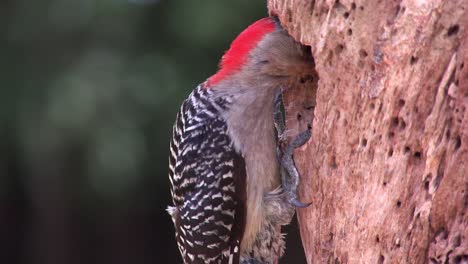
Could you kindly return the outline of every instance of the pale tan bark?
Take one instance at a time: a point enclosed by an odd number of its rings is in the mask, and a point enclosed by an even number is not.
[[[310,105],[317,86],[315,115],[312,140],[296,152],[295,159],[302,174],[300,197],[303,202],[313,202],[309,208],[298,210],[301,233],[308,263],[468,263],[468,257],[468,106],[468,0],[347,1],[268,0],[269,13],[278,15],[283,25],[297,40],[311,47],[316,63],[317,78],[299,88],[290,90],[285,96],[288,127],[296,133],[310,114],[304,109]]]

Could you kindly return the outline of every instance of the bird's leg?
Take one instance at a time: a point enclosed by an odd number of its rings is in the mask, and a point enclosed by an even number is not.
[[[285,124],[282,111],[281,112],[282,96],[282,90],[279,88],[274,100],[274,121],[278,136],[277,151],[277,155],[281,165],[282,188],[287,196],[288,202],[297,207],[303,208],[309,206],[311,203],[305,204],[297,200],[297,189],[299,182],[299,173],[294,163],[293,154],[295,149],[305,144],[311,136],[311,126],[309,123],[307,130],[296,136],[283,150],[282,148],[285,138],[284,139]]]
[[[295,165],[293,157],[293,153],[295,149],[300,147],[306,143],[310,139],[311,135],[311,127],[309,124],[307,130],[297,135],[292,141],[285,149],[282,156],[280,161],[282,166],[289,176],[289,182],[284,191],[286,192],[289,202],[295,206],[301,208],[308,207],[311,203],[303,203],[297,200],[297,189],[299,182],[300,175]]]

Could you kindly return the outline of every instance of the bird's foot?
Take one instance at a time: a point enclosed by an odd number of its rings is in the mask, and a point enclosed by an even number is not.
[[[303,208],[308,206],[312,203],[303,203],[298,200],[297,195],[297,187],[299,183],[299,173],[294,163],[293,154],[294,150],[305,144],[311,138],[311,125],[309,124],[306,130],[297,135],[289,144],[285,144],[285,139],[284,135],[285,129],[285,124],[282,109],[281,111],[282,99],[282,89],[278,89],[274,101],[274,122],[278,137],[277,150],[277,157],[280,162],[281,167],[282,187],[286,195],[288,202],[296,207]]]
[[[299,134],[294,138],[290,144],[286,146],[281,156],[280,161],[282,167],[287,173],[285,174],[289,175],[289,178],[285,176],[282,177],[283,188],[286,194],[287,198],[290,203],[296,207],[303,208],[307,207],[312,203],[303,203],[298,200],[297,195],[297,188],[299,183],[300,177],[299,173],[295,165],[293,157],[293,153],[295,149],[302,146],[310,139],[311,135],[311,126],[309,125],[307,130]]]

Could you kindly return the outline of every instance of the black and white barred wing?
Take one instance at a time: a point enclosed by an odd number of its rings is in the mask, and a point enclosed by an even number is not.
[[[239,263],[240,241],[242,237],[245,214],[245,165],[243,157],[234,150],[232,142],[227,133],[227,126],[225,122],[217,112],[220,106],[216,105],[208,105],[203,89],[196,89],[184,103],[177,117],[171,144],[170,171],[171,190],[174,206],[168,209],[173,218],[176,229],[176,239],[185,263]]]

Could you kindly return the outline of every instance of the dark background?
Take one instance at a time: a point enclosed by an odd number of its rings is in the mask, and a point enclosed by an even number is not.
[[[171,221],[165,210],[170,201],[167,180],[168,145],[172,124],[180,103],[192,89],[216,71],[218,60],[233,38],[245,27],[267,13],[264,0],[207,0],[203,1],[183,0],[40,0],[1,0],[0,6],[0,263],[38,263],[43,264],[106,263],[180,263]],[[289,236],[287,255],[281,263],[304,263],[295,224],[287,229],[294,234]]]

